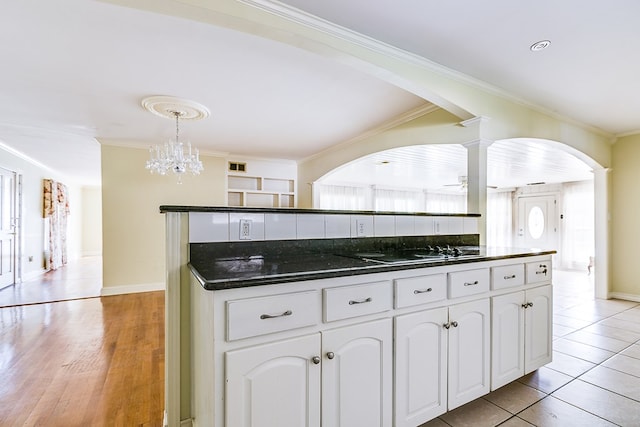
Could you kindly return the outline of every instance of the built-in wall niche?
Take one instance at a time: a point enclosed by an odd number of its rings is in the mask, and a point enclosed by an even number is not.
[[[295,186],[295,179],[258,176],[236,175],[228,174],[228,189],[227,193],[229,206],[250,207],[296,207]]]

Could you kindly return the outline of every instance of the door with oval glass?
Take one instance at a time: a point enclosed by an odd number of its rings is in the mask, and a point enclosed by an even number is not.
[[[527,196],[518,198],[518,230],[517,235],[519,246],[527,248],[550,249],[557,249],[557,232],[558,226],[556,212],[556,196]]]

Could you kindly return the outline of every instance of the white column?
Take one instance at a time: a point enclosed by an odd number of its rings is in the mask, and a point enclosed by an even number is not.
[[[594,277],[595,297],[602,299],[609,299],[609,260],[610,218],[609,205],[610,183],[610,173],[611,169],[604,168],[602,169],[594,169],[594,228],[595,232],[594,241],[595,250],[594,257]]]
[[[188,259],[188,213],[165,212],[166,248],[165,319],[165,407],[164,422],[166,427],[179,427],[184,420],[190,419],[189,409],[181,410],[181,399],[189,400],[190,381],[189,366],[189,329],[184,326],[189,324],[190,303],[189,296],[189,279],[187,267]]]
[[[492,143],[492,141],[484,140],[478,140],[469,143],[463,144],[467,150],[467,157],[468,161],[467,170],[467,213],[477,213],[481,215],[478,222],[478,230],[480,234],[480,245],[486,244],[486,226],[487,204],[487,149]]]

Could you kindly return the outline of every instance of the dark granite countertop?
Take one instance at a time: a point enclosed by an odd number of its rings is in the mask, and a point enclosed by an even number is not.
[[[206,290],[218,290],[275,284],[299,281],[385,272],[468,263],[541,255],[555,254],[554,250],[542,251],[531,249],[486,247],[479,246],[476,253],[467,256],[416,260],[410,262],[384,263],[324,252],[298,251],[278,251],[268,252],[257,255],[241,255],[228,257],[220,256],[203,256],[192,258],[188,267]]]
[[[162,205],[159,207],[160,213],[175,212],[237,212],[260,213],[290,213],[313,214],[346,215],[344,214],[355,215],[384,215],[407,216],[437,216],[460,217],[479,217],[482,215],[475,213],[437,213],[415,212],[416,213],[402,212],[370,211],[334,210],[309,209],[295,208],[279,208],[257,207],[240,207],[218,206],[192,206],[170,205]]]

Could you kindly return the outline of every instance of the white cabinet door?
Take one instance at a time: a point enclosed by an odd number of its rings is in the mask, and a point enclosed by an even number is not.
[[[552,361],[552,287],[549,285],[531,289],[526,291],[525,298],[528,305],[525,311],[525,342],[524,374],[527,374]]]
[[[225,402],[226,426],[243,427],[320,427],[320,380],[321,376],[320,359],[312,360],[320,355],[320,334],[314,334],[293,339],[280,341],[269,344],[250,347],[226,353],[226,379]]]
[[[395,325],[395,427],[414,427],[445,413],[447,409],[447,330],[442,326],[448,322],[448,309],[444,307],[438,309],[428,310],[396,317]]]
[[[392,322],[390,318],[322,332],[322,348],[323,352],[322,369],[322,423],[324,427],[390,427],[392,423]]]
[[[476,301],[454,305],[449,308],[449,325],[448,390],[448,409],[450,410],[490,392],[490,305],[489,298]]]
[[[524,290],[492,298],[492,362],[491,389],[494,390],[515,380],[524,374],[524,311],[525,295]]]

